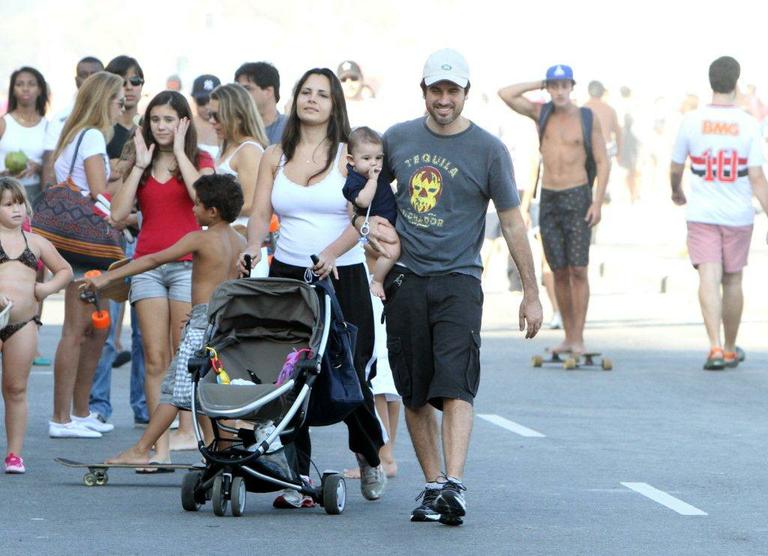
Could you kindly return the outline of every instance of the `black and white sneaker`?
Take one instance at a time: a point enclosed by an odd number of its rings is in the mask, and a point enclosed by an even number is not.
[[[421,504],[411,512],[410,520],[413,522],[430,522],[439,521],[440,515],[434,508],[434,504],[435,500],[441,492],[441,488],[429,488],[428,486],[416,497],[416,501],[421,500]]]
[[[463,492],[467,488],[461,483],[449,477],[433,503],[434,510],[439,514],[438,522],[448,525],[456,526],[463,524],[463,518],[466,513],[466,503]]]

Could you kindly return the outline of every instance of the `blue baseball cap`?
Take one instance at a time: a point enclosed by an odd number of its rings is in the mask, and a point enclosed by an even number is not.
[[[559,64],[551,67],[547,70],[546,75],[546,80],[548,81],[567,80],[574,81],[573,72],[571,66]]]

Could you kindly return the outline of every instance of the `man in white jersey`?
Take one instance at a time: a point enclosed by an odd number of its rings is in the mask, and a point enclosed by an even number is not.
[[[713,93],[712,104],[687,114],[682,122],[672,156],[670,176],[673,202],[679,206],[687,203],[688,249],[691,261],[699,274],[699,300],[711,348],[703,369],[716,370],[737,366],[744,358],[744,352],[735,345],[743,308],[742,271],[746,263],[753,227],[754,211],[752,205],[752,194],[757,197],[764,210],[768,211],[768,183],[763,172],[762,138],[758,121],[735,105],[736,87],[741,68],[736,60],[726,56],[717,59],[709,67],[709,78]],[[690,156],[691,188],[687,198],[681,187],[685,161]],[[725,341],[721,342],[721,321]]]

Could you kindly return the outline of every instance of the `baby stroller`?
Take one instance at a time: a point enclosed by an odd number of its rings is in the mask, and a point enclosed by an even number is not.
[[[214,440],[206,447],[197,420],[193,420],[198,447],[205,460],[205,467],[188,472],[182,481],[181,499],[184,510],[196,511],[210,499],[216,516],[224,516],[230,501],[232,514],[239,517],[244,512],[246,492],[272,492],[289,488],[310,497],[330,514],[340,514],[345,508],[346,486],[342,475],[334,471],[323,472],[319,486],[315,486],[306,478],[296,475],[287,462],[283,448],[303,424],[322,425],[340,421],[363,400],[359,382],[355,373],[337,376],[344,363],[352,364],[350,347],[354,345],[354,327],[344,321],[329,279],[310,284],[291,279],[263,278],[235,280],[223,283],[213,294],[208,307],[209,324],[205,336],[204,350],[189,361],[189,370],[193,375],[192,412],[207,415],[213,424]],[[324,398],[312,388],[327,382],[333,372],[336,391],[342,388],[339,405]],[[293,357],[293,366],[285,362],[288,355]]]

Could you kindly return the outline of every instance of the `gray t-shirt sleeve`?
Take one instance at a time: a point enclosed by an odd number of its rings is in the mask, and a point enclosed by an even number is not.
[[[517,189],[511,157],[508,150],[504,144],[499,141],[497,149],[493,149],[489,166],[488,182],[490,199],[492,199],[497,210],[504,210],[516,207],[520,205],[520,201]]]

